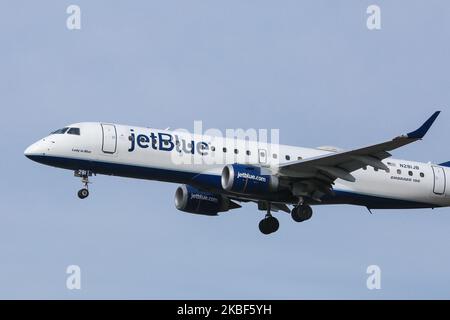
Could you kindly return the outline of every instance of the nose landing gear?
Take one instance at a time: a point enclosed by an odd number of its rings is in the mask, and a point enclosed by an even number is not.
[[[80,177],[82,181],[83,187],[83,188],[78,191],[78,196],[80,199],[84,199],[88,197],[89,195],[88,184],[90,183],[89,181],[89,177],[92,176],[92,172],[88,170],[78,170],[74,172],[74,176],[76,177]]]

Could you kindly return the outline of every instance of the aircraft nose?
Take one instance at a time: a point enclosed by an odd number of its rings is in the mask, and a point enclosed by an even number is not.
[[[34,147],[34,145],[31,145],[27,147],[24,152],[24,155],[27,157],[31,155]]]
[[[33,154],[37,153],[36,152],[37,147],[35,142],[34,144],[33,144],[29,146],[25,149],[24,154],[27,158],[30,158]]]
[[[32,159],[33,159],[34,156],[44,155],[45,153],[45,149],[41,142],[40,141],[35,143],[34,143],[29,146],[25,149],[24,154],[27,158]]]

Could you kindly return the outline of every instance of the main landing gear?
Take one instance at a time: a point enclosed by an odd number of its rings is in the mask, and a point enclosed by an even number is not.
[[[297,222],[302,222],[308,220],[312,217],[313,211],[311,207],[309,205],[305,204],[299,204],[292,209],[291,214],[292,219]]]
[[[78,196],[80,199],[84,199],[88,197],[89,195],[88,184],[90,183],[89,181],[89,177],[92,176],[92,172],[88,170],[78,170],[74,172],[74,176],[79,177],[81,178],[83,186],[83,188],[78,191]]]
[[[273,217],[270,211],[271,211],[270,203],[268,203],[267,206],[267,213],[264,219],[260,221],[259,226],[260,231],[264,234],[267,235],[276,232],[279,228],[279,222],[277,218]]]
[[[259,229],[263,234],[267,235],[276,232],[279,228],[279,223],[278,219],[272,216],[271,211],[271,203],[263,203],[264,207],[268,210],[264,219],[260,221],[259,225]],[[294,207],[291,212],[291,216],[294,221],[299,222],[307,221],[312,217],[313,213],[311,206],[300,201],[299,204]]]

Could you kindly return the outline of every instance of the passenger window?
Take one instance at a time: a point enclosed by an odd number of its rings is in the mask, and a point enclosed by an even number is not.
[[[409,176],[413,176],[413,172],[411,171],[408,172]]]
[[[213,146],[211,146],[211,151],[214,152],[215,151],[215,147]]]
[[[299,157],[298,155],[297,160],[302,160],[303,159],[300,155]]]
[[[402,172],[399,168],[397,171],[397,174],[401,175],[402,173]]]
[[[273,158],[276,159],[277,159],[277,154],[273,154]]]
[[[224,146],[223,151],[225,154],[227,151],[227,150]]]
[[[238,152],[238,149],[234,149],[234,153],[237,154],[238,154],[239,150]]]
[[[421,172],[420,175],[421,178],[424,178],[425,176],[423,172]]]
[[[285,158],[286,160],[290,160],[290,156],[288,155],[286,155]]]
[[[249,157],[251,154],[252,153],[248,150],[247,149],[246,153]]]

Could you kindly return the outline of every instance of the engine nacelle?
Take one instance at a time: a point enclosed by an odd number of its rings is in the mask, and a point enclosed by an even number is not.
[[[279,188],[279,181],[278,177],[270,174],[263,173],[261,168],[256,166],[237,164],[232,164],[224,167],[222,171],[221,182],[223,189],[232,192],[251,195],[252,194],[259,195],[277,191]]]
[[[199,190],[189,185],[180,185],[175,192],[175,205],[178,210],[190,213],[203,215],[214,216],[218,214],[218,212],[225,212],[231,209],[238,208],[241,206],[231,201],[226,197],[219,194],[216,194]]]

